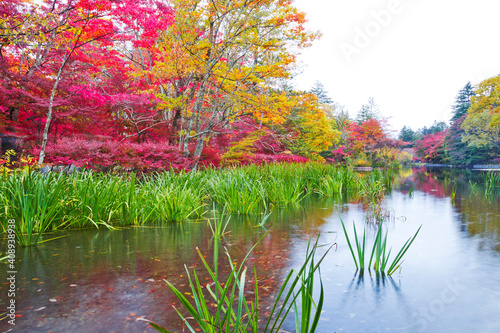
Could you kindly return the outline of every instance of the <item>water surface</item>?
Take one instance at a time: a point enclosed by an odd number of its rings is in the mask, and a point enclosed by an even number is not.
[[[322,267],[321,273],[327,297],[318,332],[500,332],[500,202],[498,197],[488,197],[482,192],[480,173],[447,169],[416,169],[403,171],[397,187],[384,199],[383,206],[392,216],[383,226],[389,231],[389,243],[397,249],[422,225],[421,232],[410,249],[400,270],[389,278],[366,273],[362,276],[356,273],[341,227],[340,218],[344,220],[351,234],[353,220],[360,231],[366,226],[369,239],[375,238],[376,226],[365,222],[366,214],[358,200],[310,198],[301,208],[275,211],[266,224],[266,228],[258,227],[261,218],[232,216],[225,244],[234,260],[239,261],[267,229],[271,230],[250,258],[250,262],[256,265],[263,298],[262,308],[264,313],[280,283],[291,268],[298,267],[303,259],[308,240],[320,235],[320,244],[338,243],[336,251],[329,253]],[[156,226],[133,227],[112,231],[83,230],[66,232],[69,236],[41,244],[36,248],[17,248],[18,292],[17,297],[18,315],[14,332],[155,332],[141,318],[155,321],[174,331],[182,331],[182,323],[171,306],[181,307],[165,283],[165,278],[185,292],[189,292],[184,268],[195,269],[206,282],[195,248],[199,247],[210,262],[213,242],[206,221],[190,221],[185,223]],[[7,297],[7,285],[0,285],[1,305],[5,309]],[[5,321],[0,321],[0,333],[10,328]],[[284,329],[290,332],[294,331],[293,320]],[[4,240],[0,245],[2,249],[7,245]],[[220,270],[227,271],[227,263]],[[2,267],[2,281],[6,269]]]

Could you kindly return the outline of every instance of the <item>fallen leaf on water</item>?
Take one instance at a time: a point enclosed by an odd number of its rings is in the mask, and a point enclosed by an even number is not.
[[[107,289],[110,291],[114,291],[114,289],[112,288]]]
[[[152,289],[147,293],[153,293],[154,291],[154,289]]]
[[[131,317],[133,317],[137,314],[133,313],[129,313],[130,318]]]

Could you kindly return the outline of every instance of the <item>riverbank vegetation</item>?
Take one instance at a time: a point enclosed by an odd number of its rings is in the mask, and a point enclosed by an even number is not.
[[[243,214],[258,214],[280,208],[298,206],[307,196],[316,195],[331,197],[350,192],[361,193],[368,198],[378,199],[382,190],[391,188],[393,176],[390,170],[373,172],[368,174],[357,173],[352,168],[338,167],[320,163],[302,164],[268,164],[260,166],[253,165],[220,169],[206,169],[195,172],[177,172],[169,171],[138,176],[133,173],[123,174],[108,174],[89,171],[70,174],[56,173],[41,174],[36,171],[18,171],[0,176],[0,217],[3,223],[9,219],[15,219],[19,244],[24,246],[37,245],[43,232],[72,228],[98,227],[113,228],[131,224],[141,225],[147,223],[177,221],[203,216],[213,205],[230,213]]]
[[[403,141],[408,142],[407,147],[414,147],[415,152],[421,160],[426,162],[456,165],[489,164],[499,165],[500,161],[500,108],[497,102],[500,91],[500,75],[485,80],[473,87],[470,82],[458,93],[453,109],[453,114],[448,127],[444,122],[436,123],[429,128],[420,129],[415,132],[410,127],[404,127],[401,131],[399,137]]]
[[[412,158],[400,152],[401,142],[393,139],[389,128],[382,118],[369,113],[374,104],[372,99],[357,120],[350,120],[339,106],[335,106],[319,82],[309,91],[298,91],[291,87],[297,54],[319,37],[319,33],[305,29],[305,15],[287,1],[212,1],[205,3],[189,0],[162,1],[148,0],[103,1],[99,0],[43,1],[15,1],[2,7],[0,15],[0,114],[1,164],[10,169],[28,164],[43,166],[70,165],[104,171],[132,171],[140,173],[165,170],[191,170],[197,168],[281,162],[327,161],[348,163],[358,166],[396,166]],[[16,155],[5,155],[11,149]]]

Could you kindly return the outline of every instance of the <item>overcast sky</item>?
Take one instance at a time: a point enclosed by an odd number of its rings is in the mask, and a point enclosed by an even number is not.
[[[346,107],[352,117],[373,96],[384,117],[388,117],[393,129],[398,131],[405,125],[415,129],[432,125],[434,120],[449,122],[453,103],[457,94],[469,81],[474,85],[500,73],[500,0],[300,0],[296,0],[295,5],[307,13],[308,28],[322,31],[323,37],[310,48],[303,51],[299,59],[302,63],[302,72],[295,80],[296,89],[309,90],[316,80],[320,81],[334,101]]]

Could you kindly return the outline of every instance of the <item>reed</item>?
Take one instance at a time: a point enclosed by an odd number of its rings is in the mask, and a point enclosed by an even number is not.
[[[485,189],[485,193],[487,196],[491,196],[495,195],[499,193],[500,185],[500,172],[498,171],[489,171],[489,172],[485,174],[484,179]]]
[[[182,171],[178,173],[171,171],[146,175],[138,178],[133,174],[107,174],[88,171],[73,174],[53,173],[42,175],[35,171],[17,171],[0,175],[0,218],[6,231],[6,219],[16,219],[18,243],[25,246],[35,245],[40,241],[42,233],[59,229],[93,227],[116,228],[124,225],[157,222],[180,222],[189,218],[202,216],[206,211],[206,206],[215,203],[230,213],[249,214],[272,211],[273,209],[298,206],[308,195],[317,194],[330,197],[354,190],[369,198],[379,198],[385,189],[385,173],[378,171],[372,175],[360,176],[350,168],[340,167],[317,163],[310,164],[252,165],[219,170],[211,169],[187,173]]]
[[[454,182],[452,187],[450,195],[451,202],[454,206],[455,204],[455,200],[457,192],[457,186],[456,182]]]
[[[318,240],[313,244],[309,242],[304,263],[299,269],[290,271],[283,283],[267,318],[263,318],[259,303],[259,290],[257,282],[258,277],[254,266],[253,275],[254,282],[252,299],[247,299],[245,288],[248,283],[247,272],[247,260],[254,249],[269,232],[264,233],[260,240],[253,246],[239,265],[235,264],[226,248],[224,251],[231,269],[227,278],[222,279],[218,269],[218,260],[221,243],[217,236],[221,235],[216,225],[212,229],[214,236],[214,265],[209,264],[200,250],[196,249],[205,269],[209,274],[211,283],[206,284],[205,291],[195,270],[191,273],[186,266],[186,270],[193,299],[191,302],[179,289],[167,281],[169,287],[188,313],[189,317],[184,316],[179,310],[175,309],[186,327],[190,332],[194,333],[200,330],[207,333],[224,332],[279,332],[293,307],[295,311],[295,320],[298,332],[315,332],[321,315],[324,301],[324,291],[319,272],[319,266],[331,248],[331,246],[319,260],[315,260],[315,254],[318,247]],[[319,274],[320,286],[320,294],[317,303],[313,297],[315,276]],[[160,332],[171,332],[157,323],[150,322],[151,326]],[[221,229],[224,224],[222,219],[218,219]],[[191,322],[195,322],[199,326],[195,329]]]
[[[62,220],[61,213],[68,204],[65,193],[67,182],[63,174],[58,175],[52,174],[42,177],[36,175],[32,173],[27,173],[23,172],[17,177],[6,177],[2,185],[2,203],[4,207],[4,214],[6,218],[1,220],[6,223],[7,218],[16,220],[15,227],[17,241],[19,245],[24,246],[36,245],[39,241],[42,233],[53,228],[54,224],[57,219]],[[4,223],[2,226],[5,232],[7,228]]]
[[[212,199],[220,205],[226,207],[227,211],[240,214],[246,214],[260,210],[265,210],[268,205],[268,200],[262,182],[258,179],[252,178],[243,172],[233,171],[229,171],[228,174],[215,174],[208,182],[208,188]]]
[[[392,250],[391,248],[387,249],[387,237],[388,233],[383,234],[383,227],[382,223],[378,227],[378,229],[372,248],[368,265],[369,270],[373,269],[375,272],[384,274],[391,275],[400,267],[404,256],[416,238],[422,226],[420,226],[414,235],[408,239],[392,260],[390,258]],[[362,243],[356,229],[355,225],[353,222],[354,236],[354,240],[352,243],[343,222],[341,218],[341,222],[346,239],[353,259],[357,270],[359,270],[362,274],[365,268],[364,264],[367,257],[366,246],[366,230],[363,231]]]

